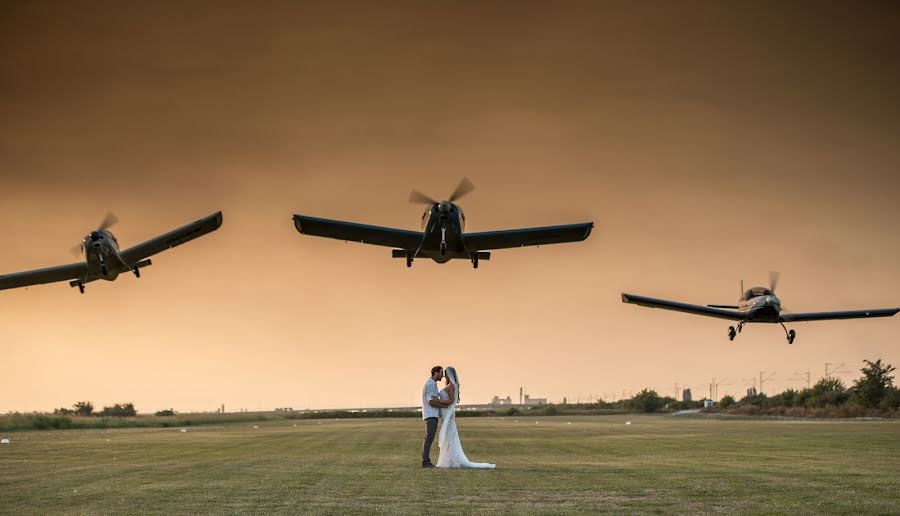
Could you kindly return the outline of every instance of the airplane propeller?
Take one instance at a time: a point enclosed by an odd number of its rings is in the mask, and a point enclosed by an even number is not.
[[[102,231],[106,230],[116,224],[119,220],[117,216],[113,212],[108,212],[101,223],[97,231]]]
[[[475,187],[471,181],[464,177],[457,186],[448,199],[449,202],[454,202],[473,191]],[[413,189],[410,194],[409,198],[409,202],[413,203],[434,205],[440,202],[417,190]]]
[[[454,202],[459,199],[463,197],[474,190],[475,188],[474,184],[471,181],[464,177],[450,196],[448,200],[451,202]]]
[[[104,231],[108,229],[120,221],[118,218],[113,212],[108,212],[100,224],[96,231]],[[70,253],[77,257],[81,256],[84,251],[83,244],[80,243],[74,246],[70,249]]]
[[[775,292],[778,282],[780,278],[780,272],[774,271],[769,271],[770,287],[771,292]]]
[[[410,194],[409,202],[413,203],[424,204],[436,204],[439,202],[421,192],[417,190],[413,189]]]

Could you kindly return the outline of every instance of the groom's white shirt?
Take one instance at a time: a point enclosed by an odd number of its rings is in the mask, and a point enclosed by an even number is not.
[[[432,417],[440,417],[440,410],[438,407],[434,407],[429,404],[431,398],[439,395],[439,390],[435,381],[430,377],[425,383],[423,390],[423,399],[422,414],[423,420]]]

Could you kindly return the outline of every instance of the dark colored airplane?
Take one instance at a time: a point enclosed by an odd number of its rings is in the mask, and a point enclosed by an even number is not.
[[[218,212],[127,249],[120,249],[118,241],[109,228],[119,220],[111,213],[107,215],[98,228],[84,237],[81,244],[72,249],[74,254],[83,256],[83,261],[71,264],[4,275],[0,275],[0,290],[69,280],[70,287],[78,287],[82,295],[85,291],[85,284],[99,280],[114,281],[121,273],[130,272],[140,279],[140,269],[152,264],[150,257],[217,230],[222,225],[222,212]]]
[[[468,259],[476,269],[480,260],[490,260],[490,250],[581,241],[589,236],[593,227],[592,222],[577,224],[484,232],[464,233],[466,219],[461,207],[454,203],[473,190],[474,186],[469,180],[464,178],[447,200],[438,201],[415,190],[411,191],[410,202],[426,204],[421,222],[423,231],[412,231],[297,215],[293,216],[296,229],[302,234],[389,247],[393,248],[393,258],[405,258],[407,267],[411,267],[415,258],[429,258],[438,263],[445,263],[453,259]]]
[[[646,297],[623,293],[622,298],[623,302],[643,306],[684,312],[693,314],[738,321],[737,328],[730,326],[728,330],[728,339],[733,340],[746,323],[779,323],[785,331],[788,343],[792,344],[796,336],[796,332],[785,327],[784,323],[825,320],[879,317],[889,317],[896,314],[900,308],[804,313],[783,313],[781,303],[775,292],[779,276],[775,271],[770,276],[770,288],[756,287],[743,291],[743,282],[741,282],[742,294],[737,305],[709,305],[703,306]]]

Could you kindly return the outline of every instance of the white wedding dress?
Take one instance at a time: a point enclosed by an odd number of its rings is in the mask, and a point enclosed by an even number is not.
[[[462,448],[457,428],[455,414],[456,403],[455,402],[447,408],[441,410],[441,417],[442,421],[440,431],[438,436],[439,448],[439,459],[436,465],[439,468],[496,468],[496,464],[470,462],[467,458]],[[448,394],[443,389],[438,393],[441,400],[449,400]]]

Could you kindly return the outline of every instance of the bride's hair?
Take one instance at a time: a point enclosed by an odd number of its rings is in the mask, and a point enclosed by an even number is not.
[[[447,366],[444,371],[446,376],[448,377],[455,388],[456,402],[460,402],[460,388],[458,376],[456,371],[453,366]]]

